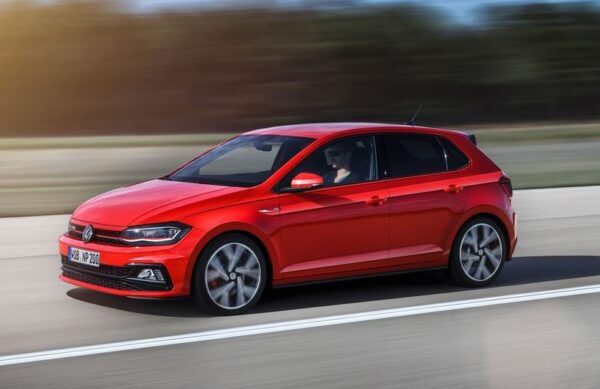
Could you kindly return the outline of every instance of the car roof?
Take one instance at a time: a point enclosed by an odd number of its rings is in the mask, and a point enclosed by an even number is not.
[[[444,135],[459,134],[464,136],[469,134],[459,131],[441,129],[410,125],[387,124],[379,123],[310,123],[308,124],[300,124],[280,126],[265,128],[248,132],[245,134],[278,135],[284,135],[306,137],[319,139],[338,134],[344,134],[377,132],[383,130],[390,131],[423,133]]]

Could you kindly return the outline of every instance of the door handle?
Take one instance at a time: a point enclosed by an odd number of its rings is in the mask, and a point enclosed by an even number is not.
[[[276,213],[280,211],[280,208],[278,207],[272,207],[274,208],[270,208],[260,209],[258,212],[262,214],[272,214]]]
[[[366,204],[374,206],[379,206],[386,202],[388,198],[376,196],[372,196],[370,199],[366,200]]]
[[[458,185],[452,184],[450,185],[443,190],[447,193],[451,193],[455,194],[458,193],[463,190],[463,187]]]

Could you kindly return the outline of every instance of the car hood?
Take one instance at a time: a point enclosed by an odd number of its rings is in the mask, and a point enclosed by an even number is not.
[[[225,205],[239,199],[240,195],[248,191],[247,188],[180,182],[156,179],[116,189],[97,196],[83,203],[73,214],[73,219],[84,222],[121,227],[159,222],[175,221],[180,217],[206,209]]]

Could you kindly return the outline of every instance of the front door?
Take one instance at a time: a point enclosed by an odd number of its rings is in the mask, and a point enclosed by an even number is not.
[[[384,181],[378,181],[378,164],[374,136],[354,136],[333,141],[316,151],[299,164],[283,181],[284,194],[280,197],[281,239],[284,278],[298,280],[358,274],[366,270],[385,266],[388,257],[389,219],[388,184]],[[285,193],[285,187],[290,185],[291,179],[300,172],[319,174],[325,179],[323,187],[300,193]]]

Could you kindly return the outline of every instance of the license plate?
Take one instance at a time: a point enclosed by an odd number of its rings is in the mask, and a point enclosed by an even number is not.
[[[75,262],[95,267],[100,267],[100,253],[80,249],[72,247],[70,247],[69,251],[69,255],[68,257],[71,262]]]

